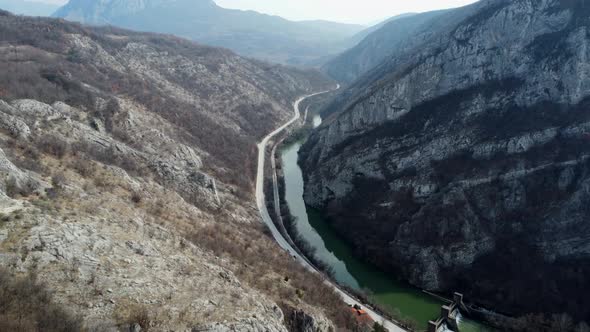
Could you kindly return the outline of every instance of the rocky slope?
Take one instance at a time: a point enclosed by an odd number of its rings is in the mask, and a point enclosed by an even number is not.
[[[251,11],[232,10],[217,6],[213,0],[109,0],[105,1],[85,0],[72,0],[56,12],[54,16],[84,23],[102,25],[112,25],[144,31],[152,31],[173,34],[191,39],[205,44],[229,48],[243,55],[270,61],[297,65],[319,61],[327,56],[337,54],[350,46],[348,39],[362,30],[363,26],[320,21],[310,21],[294,22],[275,16],[266,15]]]
[[[324,210],[339,231],[355,245],[359,254],[420,287],[443,292],[464,291],[469,298],[501,311],[518,315],[531,312],[558,313],[566,312],[578,319],[590,319],[589,284],[585,281],[590,261],[590,209],[590,115],[587,111],[590,99],[588,31],[590,6],[586,1],[529,0],[484,1],[446,13],[445,25],[413,42],[414,47],[402,50],[357,81],[331,108],[336,111],[309,140],[302,150],[302,165],[306,174],[305,200],[313,206]]]
[[[327,331],[336,325],[347,326],[348,315],[337,295],[280,251],[262,228],[253,195],[255,143],[262,135],[292,115],[291,103],[296,96],[331,85],[317,73],[290,69],[243,59],[228,51],[205,47],[177,38],[112,29],[96,29],[52,19],[33,19],[0,12],[0,239],[0,265],[16,276],[32,273],[53,293],[53,301],[76,316],[87,331],[137,330],[264,331]],[[28,318],[15,320],[11,328],[23,330],[32,322]],[[66,331],[37,322],[37,330]],[[5,305],[1,305],[0,317],[11,317]],[[35,306],[22,300],[18,308]],[[0,272],[0,284],[6,280]]]

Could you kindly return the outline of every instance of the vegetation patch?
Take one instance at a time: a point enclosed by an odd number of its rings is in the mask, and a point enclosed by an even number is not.
[[[323,278],[317,274],[310,273],[295,260],[284,252],[278,251],[276,245],[268,239],[260,237],[262,230],[242,227],[239,234],[235,234],[238,227],[216,223],[193,233],[191,240],[199,246],[210,250],[218,256],[232,258],[232,260],[241,263],[236,272],[239,279],[247,283],[252,287],[270,296],[277,302],[286,301],[292,303],[303,301],[310,305],[322,308],[331,320],[338,326],[346,328],[354,328],[350,324],[350,314],[348,308],[342,301],[341,297],[331,288],[324,284]]]
[[[36,275],[33,273],[23,276],[14,276],[3,268],[0,268],[0,331],[36,331],[59,332],[77,332],[82,330],[81,319],[73,315],[53,301],[53,297],[50,291],[41,283],[37,279]]]

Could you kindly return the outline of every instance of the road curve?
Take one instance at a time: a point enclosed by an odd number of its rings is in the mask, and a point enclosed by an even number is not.
[[[299,254],[287,240],[283,236],[272,221],[265,202],[264,185],[264,176],[266,149],[269,141],[288,127],[297,121],[300,117],[300,113],[299,106],[302,101],[308,98],[333,91],[334,90],[328,90],[300,97],[293,105],[294,113],[293,118],[263,138],[258,145],[258,163],[256,185],[256,196],[257,206],[260,212],[262,220],[269,228],[273,237],[282,249],[286,251],[308,270],[314,273],[319,273],[317,269],[309,263],[307,259]],[[337,285],[327,279],[325,283],[331,287],[341,295],[345,303],[352,305],[356,304],[362,306],[373,320],[381,324],[391,332],[408,332],[358,301],[340,289]],[[336,90],[340,88],[339,84],[336,88]]]

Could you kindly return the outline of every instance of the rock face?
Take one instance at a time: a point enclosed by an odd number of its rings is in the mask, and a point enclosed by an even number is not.
[[[88,24],[103,25],[112,25],[144,31],[167,33],[190,38],[203,44],[225,47],[246,56],[288,64],[303,64],[317,61],[345,50],[350,44],[349,39],[362,30],[364,26],[321,21],[308,21],[294,22],[275,16],[261,14],[256,12],[228,9],[217,6],[212,0],[89,0],[71,0],[56,12],[54,16]]]
[[[515,314],[568,312],[580,319],[590,319],[589,285],[585,280],[590,264],[590,176],[590,74],[588,41],[590,7],[586,1],[516,0],[512,1],[484,1],[445,13],[438,19],[446,23],[400,51],[360,79],[330,107],[339,111],[328,118],[303,147],[301,161],[306,177],[305,198],[308,204],[321,209],[330,217],[337,229],[357,246],[359,254],[420,287],[443,292],[461,291],[485,305]]]
[[[291,312],[291,316],[290,318],[292,324],[291,331],[310,332],[333,331],[335,330],[332,323],[322,318],[318,318],[314,317],[307,313],[301,310],[296,310]]]

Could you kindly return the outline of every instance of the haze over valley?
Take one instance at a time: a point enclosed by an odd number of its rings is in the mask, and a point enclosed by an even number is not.
[[[586,277],[590,272],[590,3],[585,0],[509,0],[336,3],[332,1],[200,0],[0,0],[0,331],[261,331],[278,332],[379,331],[402,332],[545,331],[590,332],[590,285]]]

